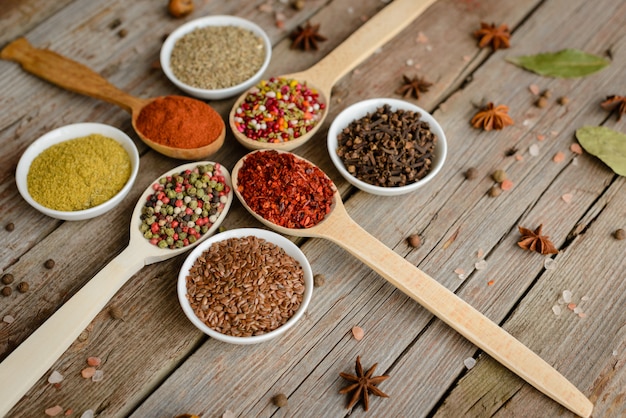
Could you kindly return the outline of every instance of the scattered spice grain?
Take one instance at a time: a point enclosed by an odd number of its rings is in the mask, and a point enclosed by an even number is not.
[[[577,143],[572,143],[570,146],[570,151],[576,154],[581,155],[583,152],[582,147]]]
[[[566,96],[562,96],[557,99],[557,103],[562,106],[564,106],[568,104],[569,102],[569,98]]]
[[[293,49],[299,48],[305,51],[314,50],[318,50],[318,42],[322,42],[328,39],[319,32],[321,24],[312,25],[308,20],[304,26],[298,26],[290,35],[292,42],[290,48]]]
[[[523,249],[537,252],[544,255],[553,254],[557,254],[558,250],[550,240],[548,236],[542,234],[543,223],[534,230],[534,231],[524,227],[518,226],[521,236],[517,245]]]
[[[29,285],[28,283],[23,281],[24,282],[20,282],[17,286],[17,290],[21,293],[26,293],[29,289]]]
[[[3,275],[1,279],[1,282],[6,285],[12,284],[14,280],[14,276],[10,273],[7,273]]]
[[[55,261],[53,259],[49,259],[45,261],[44,266],[46,269],[50,269],[54,268],[55,264]]]
[[[539,108],[544,108],[547,106],[548,102],[547,98],[544,96],[540,96],[535,102],[535,106]]]
[[[553,162],[558,163],[559,163],[565,160],[565,155],[563,152],[559,151],[553,156]]]
[[[168,3],[168,11],[171,16],[175,18],[182,18],[189,15],[193,12],[194,8],[193,0],[170,0]]]
[[[11,232],[15,229],[15,227],[14,223],[11,222],[11,223],[6,224],[5,229],[6,231]]]
[[[272,401],[274,405],[280,408],[284,407],[288,405],[288,399],[286,395],[282,393],[279,393],[272,398]]]
[[[497,182],[500,183],[507,179],[507,176],[506,171],[505,171],[501,169],[497,169],[499,170],[495,170],[492,174],[492,179]]]
[[[303,82],[293,79],[272,77],[268,80],[263,80],[247,93],[244,99],[235,111],[233,122],[237,130],[251,140],[273,143],[286,142],[300,137],[313,129],[320,119],[326,107],[320,100],[318,91],[310,88]]]
[[[193,243],[209,230],[221,215],[228,200],[230,191],[230,186],[226,184],[221,164],[202,164],[174,175],[162,177],[151,186],[155,193],[148,195],[140,216],[141,221],[140,230],[145,238],[152,244],[162,248],[181,248]]]
[[[399,109],[393,110],[389,104],[384,104],[373,112],[353,121],[337,135],[338,146],[336,152],[351,175],[364,182],[380,187],[399,187],[414,183],[425,177],[430,172],[435,156],[435,149],[438,139],[437,135],[431,131],[429,123],[423,120],[420,113],[411,110]]]
[[[139,114],[136,121],[136,128],[142,135],[159,144],[174,148],[193,149],[206,146],[217,140],[225,129],[225,124],[220,114],[215,111],[212,107],[202,101],[183,96],[171,95],[157,98],[144,107]]]
[[[221,89],[233,87],[246,81],[259,71],[263,64],[267,53],[262,38],[250,30],[241,27],[228,25],[229,26],[209,26],[197,28],[183,36],[175,42],[170,58],[170,66],[177,79],[190,86],[203,89]]]
[[[513,188],[514,185],[512,181],[508,179],[504,179],[500,184],[500,187],[503,191],[507,191]]]
[[[490,45],[494,51],[510,47],[510,38],[511,34],[507,24],[502,24],[497,27],[494,23],[490,24],[485,22],[480,22],[481,28],[474,32],[474,36],[479,39],[478,47],[483,48]]]
[[[626,237],[626,232],[625,230],[620,228],[614,231],[613,235],[616,240],[624,240]]]
[[[502,190],[500,187],[493,185],[495,186],[490,187],[488,191],[488,196],[491,197],[497,197],[501,194]]]
[[[376,396],[388,398],[389,396],[376,386],[390,377],[387,375],[377,376],[373,376],[375,370],[378,364],[376,363],[366,371],[365,373],[360,361],[360,356],[357,356],[355,367],[355,375],[342,372],[340,372],[340,376],[351,383],[338,392],[342,394],[353,392],[350,400],[346,408],[350,409],[361,399],[363,403],[364,410],[368,412],[369,406],[369,392]]]
[[[481,128],[486,131],[491,131],[492,129],[499,130],[515,123],[509,115],[508,116],[509,107],[505,105],[495,105],[490,101],[486,106],[481,108],[472,118],[470,122],[474,128]]]
[[[186,277],[187,298],[196,316],[209,327],[223,334],[241,337],[261,335],[277,329],[289,320],[301,305],[305,289],[303,269],[300,264],[280,247],[266,240],[253,236],[238,238],[232,238],[214,243],[197,258]]]
[[[325,283],[325,276],[322,274],[318,274],[320,273],[316,274],[315,274],[313,278],[314,280],[314,287],[320,287],[324,285]]]
[[[120,143],[113,139],[99,134],[93,134],[88,136],[71,139],[51,146],[38,155],[32,162],[27,175],[27,188],[33,199],[42,205],[54,210],[65,211],[75,211],[87,209],[102,204],[111,198],[121,190],[129,179],[131,172],[131,163],[129,155]]]
[[[115,320],[123,320],[123,314],[122,309],[117,306],[111,306],[108,311],[111,318]]]
[[[334,184],[320,169],[309,162],[290,153],[271,150],[262,150],[248,154],[245,158],[237,176],[238,190],[246,203],[254,212],[268,221],[283,227],[299,229],[312,227],[322,221],[331,210],[335,189]]]
[[[360,341],[364,338],[364,329],[358,326],[353,326],[351,331],[353,336],[355,340]]]
[[[417,234],[411,234],[407,239],[409,245],[414,248],[418,248],[421,246],[422,242],[421,237]]]
[[[2,295],[7,297],[11,295],[12,293],[12,288],[9,286],[4,286],[1,291]]]
[[[478,176],[478,170],[472,166],[465,171],[464,176],[467,180],[473,180],[477,178]]]

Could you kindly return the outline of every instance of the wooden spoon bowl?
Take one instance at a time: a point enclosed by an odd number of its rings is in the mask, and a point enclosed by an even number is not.
[[[317,91],[319,95],[318,101],[325,104],[325,110],[321,113],[321,117],[309,132],[297,138],[284,142],[268,143],[249,138],[238,130],[235,124],[235,116],[237,109],[245,99],[250,90],[243,93],[236,101],[229,115],[229,124],[236,139],[245,147],[251,150],[270,149],[289,151],[301,146],[313,137],[323,123],[328,113],[332,88],[337,80],[354,68],[402,30],[435,1],[433,0],[394,0],[351,35],[341,44],[314,66],[305,71],[279,76],[279,78],[294,79]]]
[[[542,392],[580,416],[589,417],[594,405],[570,382],[540,357],[500,327],[455,294],[379,241],[367,232],[351,219],[344,206],[337,188],[331,183],[334,190],[332,209],[323,220],[310,228],[302,229],[286,228],[270,222],[253,211],[248,205],[238,189],[238,174],[249,154],[238,161],[232,171],[233,188],[242,205],[257,219],[265,225],[282,234],[303,237],[312,237],[328,239],[341,247],[370,267],[388,281],[488,354]],[[314,166],[311,162],[294,155],[294,157]],[[266,196],[270,201],[273,196]],[[253,152],[268,152],[261,150]]]
[[[206,233],[202,235],[193,243],[185,247],[173,249],[159,247],[150,243],[140,230],[142,209],[148,196],[154,193],[151,182],[139,198],[133,211],[130,224],[130,240],[128,246],[88,282],[7,357],[0,364],[0,410],[0,416],[4,416],[69,347],[123,285],[144,266],[174,257],[193,248],[217,231],[228,212],[233,199],[232,186],[227,196],[228,198],[221,213]],[[204,161],[185,164],[175,168],[158,177],[155,182],[162,177],[178,173],[209,162]],[[232,182],[227,170],[221,166],[221,172],[227,185],[231,186]]]
[[[225,135],[225,125],[220,115],[206,103],[200,101],[196,101],[207,107],[222,124],[219,134],[214,138],[207,138],[207,145],[196,148],[180,148],[167,146],[143,135],[136,125],[137,119],[143,108],[158,98],[143,99],[132,96],[114,86],[94,71],[83,65],[49,50],[35,48],[24,38],[19,38],[6,46],[0,53],[0,58],[17,62],[21,65],[24,70],[64,89],[105,101],[118,106],[122,108],[131,114],[133,128],[143,142],[156,151],[169,157],[185,160],[202,160],[218,151],[224,143]],[[184,100],[196,100],[185,96]]]

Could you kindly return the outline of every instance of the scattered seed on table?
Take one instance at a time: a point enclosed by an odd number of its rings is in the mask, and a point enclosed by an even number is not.
[[[563,194],[561,197],[562,200],[567,203],[570,203],[573,197],[574,196],[570,193],[565,193],[567,194]]]
[[[499,170],[495,170],[492,174],[492,179],[497,182],[500,183],[507,179],[507,175],[505,171],[501,169],[497,169]]]
[[[410,246],[414,248],[418,248],[422,245],[421,238],[418,234],[411,234],[408,238],[407,240]]]
[[[8,273],[7,273],[3,275],[1,280],[3,284],[7,285],[12,284],[14,280],[14,276],[12,274]]]
[[[279,393],[272,398],[272,401],[274,405],[280,408],[284,407],[288,405],[288,399],[286,395],[282,393]]]
[[[513,183],[511,180],[507,179],[506,179],[501,182],[500,187],[503,191],[507,191],[513,188]]]
[[[553,156],[553,160],[555,163],[559,163],[565,160],[565,155],[563,152],[559,151]]]
[[[29,284],[26,282],[20,282],[17,287],[18,291],[21,293],[26,293],[29,289]]]
[[[352,333],[354,338],[358,341],[360,341],[363,339],[364,335],[364,331],[361,327],[357,326],[354,326],[352,329]]]
[[[564,106],[568,104],[569,102],[569,98],[566,96],[562,96],[557,99],[557,103],[562,106]]]
[[[44,266],[45,268],[50,269],[54,268],[55,264],[55,261],[53,259],[49,259],[45,261]]]
[[[11,315],[5,315],[3,318],[3,322],[10,324],[14,322],[16,318]]]
[[[102,370],[96,370],[95,374],[91,377],[92,382],[99,382],[103,380],[104,378],[104,371]]]
[[[324,285],[325,283],[325,276],[322,274],[315,274],[314,277],[314,286],[316,287],[320,287]]]
[[[3,296],[7,296],[7,297],[11,295],[12,294],[12,290],[10,286],[7,286],[3,287],[1,292]]]
[[[55,405],[55,406],[45,409],[45,414],[52,417],[56,416],[60,414],[64,411],[62,407],[58,405]]]
[[[465,171],[464,175],[467,180],[472,180],[478,177],[478,170],[472,166]]]
[[[101,359],[98,357],[92,356],[87,358],[87,362],[88,366],[95,367],[101,366],[100,365],[101,363]]]
[[[123,320],[123,313],[121,309],[117,306],[111,306],[109,309],[109,314],[112,319],[117,320]]]
[[[576,154],[581,155],[583,152],[582,147],[577,143],[572,143],[570,146],[570,151]]]
[[[539,146],[536,144],[532,144],[529,148],[529,153],[530,155],[535,157],[539,155]]]
[[[500,195],[502,191],[502,190],[500,187],[496,186],[492,186],[488,191],[488,195],[491,197],[496,197]]]
[[[624,240],[626,237],[626,232],[625,230],[620,228],[620,229],[615,230],[613,235],[616,240]]]
[[[86,379],[91,378],[95,375],[96,371],[96,368],[94,367],[85,367],[81,372],[82,377]]]
[[[5,230],[9,232],[10,232],[14,230],[15,228],[14,222],[13,224],[12,222],[7,224],[6,223]]]
[[[55,370],[51,374],[48,378],[48,382],[51,384],[54,384],[62,382],[64,380],[64,376],[59,372]]]

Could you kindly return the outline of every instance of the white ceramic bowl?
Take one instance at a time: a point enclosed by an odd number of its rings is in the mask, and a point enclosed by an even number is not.
[[[358,102],[343,110],[333,121],[328,131],[327,142],[328,151],[331,159],[337,169],[344,178],[353,185],[366,192],[377,195],[386,196],[402,195],[416,190],[422,187],[436,176],[443,166],[447,153],[447,142],[444,132],[439,124],[430,113],[412,103],[401,100],[388,98],[376,98]],[[350,174],[341,159],[337,154],[338,143],[337,136],[342,130],[355,120],[359,119],[374,111],[387,103],[393,111],[400,109],[415,111],[421,113],[421,119],[429,123],[430,129],[438,138],[435,148],[431,169],[426,176],[416,182],[405,186],[391,187],[376,186],[361,180]]]
[[[189,254],[181,268],[178,279],[177,288],[178,296],[181,307],[188,318],[196,327],[206,334],[218,340],[229,343],[242,345],[260,343],[273,339],[283,334],[292,327],[302,316],[308,307],[312,296],[313,286],[313,275],[311,267],[307,259],[298,246],[285,237],[269,230],[254,228],[241,228],[225,231],[208,238],[200,244]],[[242,238],[248,236],[256,236],[283,248],[285,252],[299,262],[304,272],[305,291],[300,307],[286,323],[274,330],[262,335],[247,337],[239,337],[222,334],[209,327],[196,316],[187,298],[187,290],[186,279],[190,269],[200,255],[214,243],[232,238]]]
[[[25,150],[18,163],[15,177],[19,194],[33,207],[45,215],[59,219],[73,221],[89,219],[103,214],[118,205],[127,195],[136,179],[139,166],[139,156],[136,146],[130,137],[122,131],[112,126],[98,123],[76,123],[78,124],[67,125],[53,130],[45,134],[36,140]],[[27,177],[32,161],[44,150],[54,145],[65,141],[90,135],[91,134],[99,134],[113,139],[120,143],[128,153],[131,163],[131,173],[127,182],[119,192],[106,202],[88,209],[75,211],[61,211],[48,208],[35,201],[29,193],[27,185]]]
[[[240,94],[252,87],[260,81],[269,64],[271,58],[272,48],[271,42],[268,36],[262,28],[250,21],[239,17],[226,15],[218,15],[200,18],[190,21],[184,24],[171,33],[167,38],[163,44],[160,53],[160,61],[162,69],[169,80],[186,93],[201,99],[218,100],[235,96]],[[219,89],[205,89],[192,86],[183,82],[176,77],[173,72],[170,65],[170,57],[176,41],[185,35],[199,28],[207,27],[208,26],[236,26],[249,30],[262,38],[265,48],[266,55],[263,64],[255,74],[244,82],[231,87]],[[219,59],[218,55],[215,59]]]

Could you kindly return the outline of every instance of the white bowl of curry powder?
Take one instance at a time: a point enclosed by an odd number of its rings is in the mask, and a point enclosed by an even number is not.
[[[139,157],[137,149],[131,138],[121,130],[108,125],[97,123],[77,123],[52,130],[36,140],[25,150],[18,163],[15,175],[18,191],[31,206],[47,216],[59,219],[72,221],[89,219],[103,214],[115,207],[124,199],[130,190],[137,176],[139,165]]]

